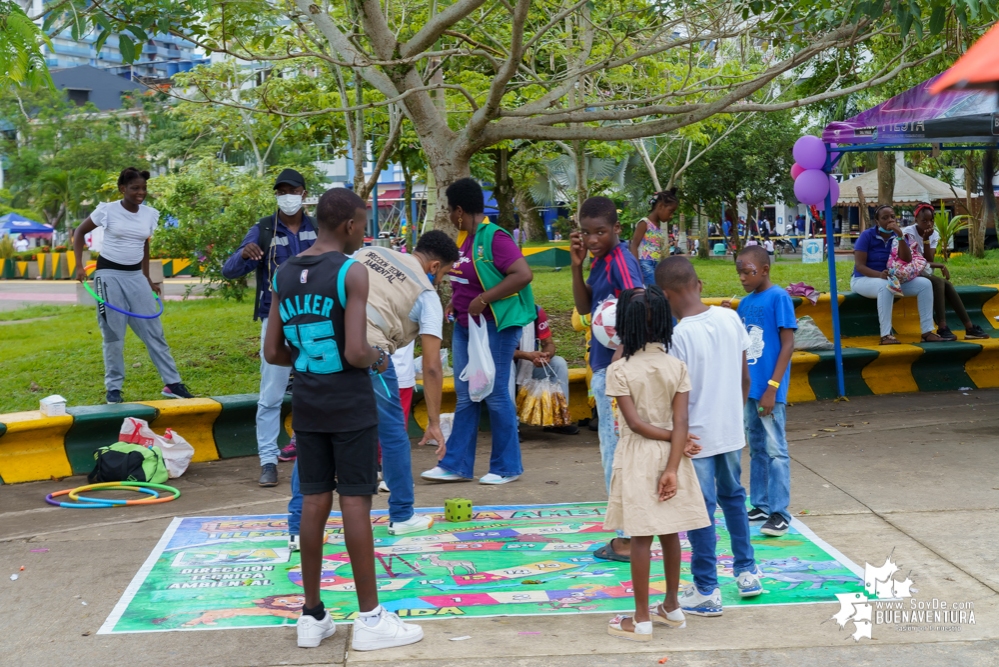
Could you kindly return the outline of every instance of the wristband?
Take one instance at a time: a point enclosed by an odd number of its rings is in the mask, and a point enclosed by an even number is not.
[[[768,385],[773,388],[778,389],[780,388],[780,383],[775,381],[771,379],[771,380],[768,381]]]
[[[384,361],[386,356],[384,350],[379,346],[371,346],[375,349],[378,350],[379,354],[378,360],[371,365],[370,368],[373,372],[380,373],[378,369]]]
[[[482,295],[480,295],[476,298],[486,307],[490,306],[489,305],[489,302],[486,302],[482,297]]]

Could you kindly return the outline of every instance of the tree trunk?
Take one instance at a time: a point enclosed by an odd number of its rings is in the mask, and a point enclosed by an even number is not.
[[[579,211],[588,194],[587,162],[585,152],[585,142],[577,141],[574,144],[577,197],[576,206],[576,219],[577,224],[581,218]]]
[[[969,151],[965,158],[965,187],[967,194],[967,202],[966,207],[971,218],[968,225],[968,231],[969,253],[978,258],[984,255],[984,230],[985,214],[984,199],[978,198],[977,202],[973,197],[979,190],[978,177],[979,163],[974,152]]]
[[[426,151],[427,162],[429,167],[428,176],[432,174],[427,183],[428,197],[427,222],[430,222],[430,216],[433,215],[432,228],[441,230],[455,238],[458,230],[450,223],[446,190],[450,184],[461,178],[470,176],[469,161],[457,159],[443,151]],[[430,209],[433,202],[433,210]]]
[[[686,222],[684,214],[680,212],[679,217],[677,244],[680,254],[688,254]]]
[[[514,193],[514,199],[521,221],[522,234],[526,236],[526,240],[535,241],[547,240],[547,235],[535,205],[526,191],[517,189]]]
[[[497,203],[498,213],[496,222],[506,229],[511,231],[517,226],[513,179],[509,174],[507,167],[509,156],[509,150],[505,148],[489,150],[493,158],[494,176],[494,185],[493,194]]]
[[[413,213],[412,203],[413,193],[413,178],[410,170],[403,166],[404,184],[404,204],[405,208],[403,217],[408,221],[408,225],[410,232],[407,241],[407,246],[410,253],[414,248],[416,243],[410,243],[415,237],[415,232],[417,225],[416,217]]]
[[[881,152],[878,155],[878,201],[879,205],[893,205],[895,182],[895,157],[893,153]]]
[[[697,212],[699,239],[698,257],[701,259],[709,259],[709,245],[710,241],[709,237],[710,223],[703,219],[703,210],[699,204]]]
[[[997,211],[997,204],[993,184],[996,172],[997,151],[993,149],[986,152],[983,159],[982,186],[982,196],[983,200],[982,211],[978,225],[979,235],[979,246],[973,254],[976,258],[983,258],[985,254],[985,241],[987,230],[990,225],[995,227]]]

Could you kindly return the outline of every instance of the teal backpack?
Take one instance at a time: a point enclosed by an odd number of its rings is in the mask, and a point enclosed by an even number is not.
[[[99,448],[94,452],[95,466],[87,479],[91,483],[126,481],[148,482],[162,485],[168,481],[168,473],[160,447],[146,447],[141,445],[118,442],[112,445]]]

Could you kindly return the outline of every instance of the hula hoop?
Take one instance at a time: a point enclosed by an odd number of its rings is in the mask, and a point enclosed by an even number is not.
[[[134,500],[92,498],[79,495],[74,498],[77,502],[98,503],[109,503],[118,506],[124,506],[138,502]],[[160,498],[159,492],[153,489],[149,489],[138,487],[114,486],[100,489],[102,491],[109,491],[116,490],[141,492],[153,496],[153,498]],[[72,497],[76,490],[70,494]]]
[[[94,289],[90,286],[88,281],[81,282],[88,293],[99,303],[115,311],[130,317],[141,319],[154,319],[160,317],[164,311],[164,305],[162,300],[156,292],[152,292],[159,305],[159,312],[152,315],[144,315],[133,313],[113,305],[108,302],[98,295]]]
[[[82,486],[77,488],[59,491],[48,494],[45,499],[48,504],[60,507],[75,509],[92,509],[122,506],[157,504],[172,501],[180,496],[180,490],[170,486],[143,482],[126,482],[109,482]],[[145,493],[154,496],[153,498],[126,501],[107,499],[94,499],[81,497],[77,494],[91,490],[128,490]],[[56,497],[69,495],[70,499],[84,501],[72,503],[55,500]],[[159,497],[156,489],[174,494],[168,497]]]
[[[72,490],[68,494],[71,501],[84,500],[78,494],[82,492],[97,490],[108,490],[113,487],[129,487],[160,490],[172,493],[171,497],[161,497],[124,501],[117,501],[118,505],[123,502],[126,506],[158,504],[172,501],[180,496],[180,491],[174,487],[145,482],[124,481],[126,482],[107,482],[82,486]],[[113,501],[100,499],[99,502],[108,503]]]
[[[75,509],[107,508],[129,503],[129,501],[93,498],[79,498],[86,502],[80,503],[72,503],[57,501],[54,500],[55,497],[64,495],[74,492],[73,488],[67,490],[59,491],[48,495],[45,500],[50,504],[60,507]],[[150,494],[159,497],[158,491],[122,486],[116,484],[103,490],[114,490],[135,491]]]

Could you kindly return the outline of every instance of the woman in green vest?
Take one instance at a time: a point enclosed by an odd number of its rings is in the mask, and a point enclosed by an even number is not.
[[[512,397],[508,390],[513,354],[518,348],[522,327],[535,319],[536,311],[530,284],[534,276],[525,259],[509,233],[484,217],[484,192],[474,179],[465,178],[452,183],[446,190],[450,220],[458,229],[459,259],[450,273],[452,300],[444,312],[456,318],[452,339],[456,407],[452,432],[447,443],[447,453],[438,466],[421,474],[422,479],[444,482],[472,480],[481,406],[469,397],[468,382],[460,381],[460,375],[468,363],[469,318],[484,318],[488,330],[490,349],[496,370],[493,392],[483,400],[488,407],[492,436],[492,451],[488,473],[478,480],[483,484],[503,484],[516,480],[523,472],[518,431],[518,419]]]

